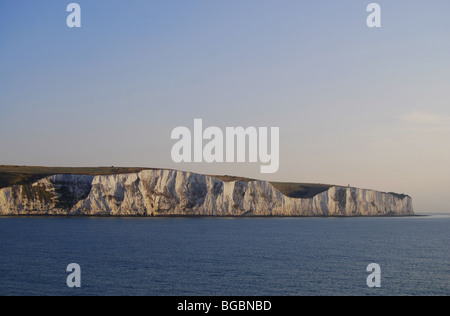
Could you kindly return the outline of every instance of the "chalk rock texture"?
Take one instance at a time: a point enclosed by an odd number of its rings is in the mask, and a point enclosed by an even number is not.
[[[172,170],[146,170],[138,173],[103,176],[75,175],[56,175],[42,179],[29,186],[14,186],[0,190],[0,215],[6,216],[27,215],[55,215],[122,216],[403,216],[414,215],[412,203],[412,199],[408,196],[362,189],[342,187],[333,187],[311,198],[291,198],[284,195],[267,181],[242,181],[226,182],[210,176]]]

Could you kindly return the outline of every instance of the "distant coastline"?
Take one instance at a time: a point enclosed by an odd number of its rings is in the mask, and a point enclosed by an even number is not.
[[[132,217],[283,217],[344,217],[375,216],[409,216],[414,215],[411,197],[403,194],[390,193],[347,187],[319,184],[289,183],[271,182],[231,176],[212,176],[167,169],[102,167],[98,168],[63,168],[0,166],[0,215],[7,216],[90,216],[109,217],[113,216]]]

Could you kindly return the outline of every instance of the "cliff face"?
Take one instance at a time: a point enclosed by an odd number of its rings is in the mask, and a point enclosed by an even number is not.
[[[146,170],[139,173],[105,176],[69,175],[56,175],[41,180],[29,186],[16,186],[0,190],[0,215],[55,215],[162,216],[181,215],[204,216],[364,216],[414,215],[411,197],[354,188],[334,187],[309,199],[296,199],[287,197],[274,188],[269,182],[262,181],[240,182],[225,182],[212,177],[185,172],[168,170]]]

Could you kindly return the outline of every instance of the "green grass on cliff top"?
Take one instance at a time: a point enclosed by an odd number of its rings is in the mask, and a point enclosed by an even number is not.
[[[40,167],[18,166],[8,166],[0,165],[0,189],[16,185],[29,185],[45,177],[57,174],[68,174],[91,175],[108,175],[132,173],[136,173],[145,170],[154,170],[154,168],[134,168],[112,167],[75,168],[61,167]],[[332,185],[318,184],[288,183],[271,182],[273,186],[286,196],[294,198],[311,198],[320,193],[328,190]],[[211,176],[226,182],[235,181],[249,182],[254,180],[248,178],[228,176]]]
[[[0,165],[0,188],[9,187],[15,185],[28,185],[48,176],[59,174],[64,174],[95,175],[106,175],[132,173],[139,172],[148,168],[132,168],[110,167],[80,168],[52,167],[39,167],[17,166],[6,166]]]
[[[276,182],[271,182],[272,185],[278,190],[285,195],[292,198],[311,198],[323,192],[328,190],[333,185],[321,184],[292,183]],[[235,181],[239,181],[248,182],[255,180],[241,177],[225,176],[211,176],[221,180],[225,182]]]

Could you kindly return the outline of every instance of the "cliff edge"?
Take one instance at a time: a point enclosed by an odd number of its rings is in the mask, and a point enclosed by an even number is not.
[[[284,195],[268,181],[242,180],[226,181],[217,177],[172,170],[151,169],[133,173],[109,175],[85,175],[65,174],[49,176],[27,185],[16,185],[0,189],[0,215],[5,216],[32,215],[60,215],[117,216],[409,216],[414,215],[412,201],[409,196],[363,189],[332,186],[320,193],[304,198],[295,198]]]

